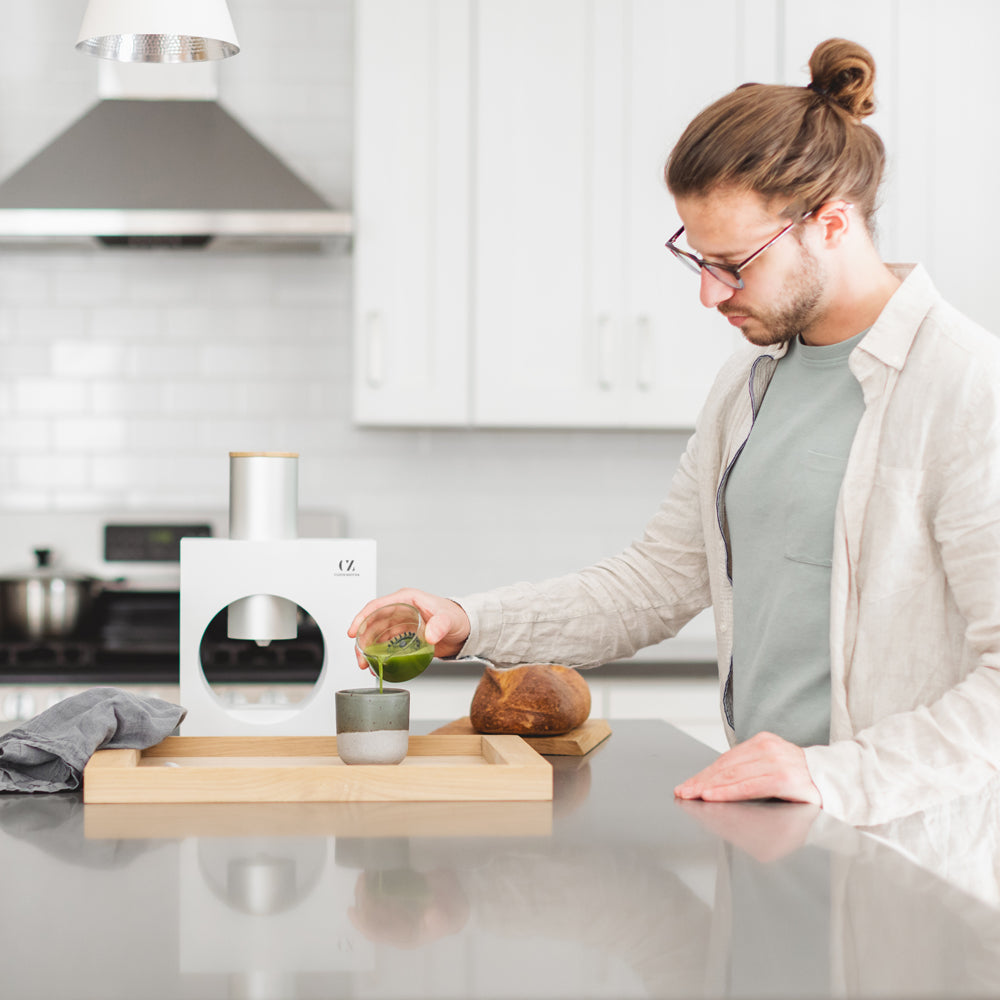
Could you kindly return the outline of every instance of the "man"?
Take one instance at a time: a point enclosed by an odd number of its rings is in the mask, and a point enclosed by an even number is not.
[[[1000,765],[1000,513],[1000,344],[941,300],[921,267],[889,268],[879,258],[870,235],[885,158],[881,140],[861,119],[873,111],[874,63],[865,48],[834,38],[813,51],[809,88],[745,85],[697,115],[670,155],[665,176],[683,226],[667,243],[673,255],[699,274],[701,301],[739,327],[751,347],[737,353],[719,373],[665,502],[640,540],[612,560],[536,586],[516,585],[453,602],[408,589],[391,596],[417,604],[428,618],[427,635],[441,656],[475,653],[502,665],[540,661],[592,667],[669,637],[703,607],[715,606],[722,710],[732,749],[674,790],[679,797],[724,800],[774,797],[814,803],[855,824],[878,823],[982,786]]]

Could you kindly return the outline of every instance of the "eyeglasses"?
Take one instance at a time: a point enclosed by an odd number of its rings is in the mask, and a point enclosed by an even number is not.
[[[676,242],[685,230],[683,225],[664,245],[679,261],[696,273],[704,269],[716,279],[734,289],[742,289],[744,285],[741,271],[794,227],[798,222],[803,221],[814,213],[810,212],[800,218],[792,221],[765,244],[737,265],[706,261],[696,255],[677,247]]]

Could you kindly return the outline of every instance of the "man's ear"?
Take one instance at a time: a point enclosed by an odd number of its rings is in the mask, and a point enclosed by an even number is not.
[[[826,247],[832,249],[839,246],[849,231],[854,221],[850,211],[851,203],[841,199],[833,199],[823,204],[813,214],[813,219],[820,225],[821,237]]]

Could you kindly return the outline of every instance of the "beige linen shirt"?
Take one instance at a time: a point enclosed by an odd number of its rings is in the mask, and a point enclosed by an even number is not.
[[[808,767],[827,811],[858,826],[884,822],[981,788],[1000,768],[1000,341],[944,303],[921,266],[896,269],[904,280],[848,362],[863,389],[865,408],[851,450],[836,510],[831,588],[831,743],[805,749]],[[784,348],[743,348],[719,373],[664,501],[640,538],[619,555],[576,573],[537,584],[523,583],[460,599],[473,625],[462,655],[476,654],[503,666],[526,662],[553,662],[590,668],[670,637],[704,607],[714,606],[723,722],[732,744],[731,664],[732,606],[723,486],[725,474],[749,434],[755,410]]]

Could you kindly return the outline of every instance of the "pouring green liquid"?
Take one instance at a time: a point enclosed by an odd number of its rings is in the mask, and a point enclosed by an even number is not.
[[[383,691],[383,679],[391,683],[402,683],[412,679],[424,671],[434,657],[434,647],[428,643],[413,636],[400,642],[405,637],[398,637],[387,643],[376,643],[366,646],[363,650],[363,654],[371,667],[379,674],[379,691]]]

